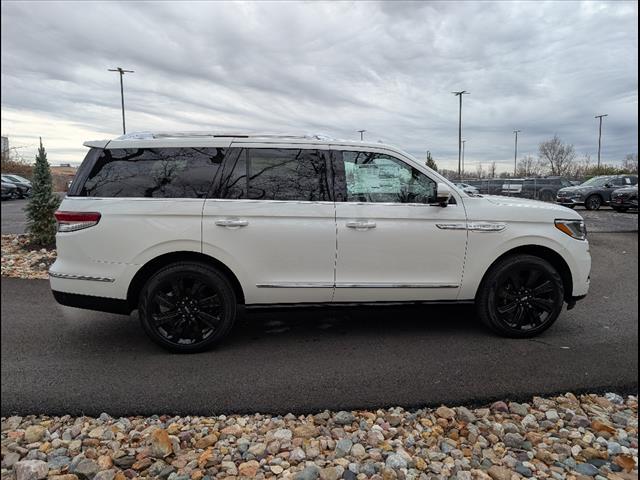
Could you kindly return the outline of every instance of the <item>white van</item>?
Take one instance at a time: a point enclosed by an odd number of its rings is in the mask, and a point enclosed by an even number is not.
[[[313,136],[195,133],[139,133],[105,141],[86,142],[89,151],[58,211],[57,259],[50,269],[51,288],[59,304],[126,314],[138,309],[141,324],[153,341],[170,350],[183,352],[200,351],[221,340],[233,327],[238,305],[393,303],[402,302],[475,303],[481,320],[500,335],[528,338],[545,330],[556,320],[565,302],[571,307],[588,292],[591,261],[584,223],[579,214],[562,206],[515,198],[467,195],[413,157],[393,147]]]

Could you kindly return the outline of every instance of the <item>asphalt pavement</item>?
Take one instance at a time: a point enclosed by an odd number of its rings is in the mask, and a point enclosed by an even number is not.
[[[317,310],[296,309],[245,314],[225,343],[212,351],[191,355],[168,354],[147,340],[135,318],[73,309],[55,304],[46,281],[2,279],[1,356],[1,415],[34,413],[99,415],[103,410],[113,415],[158,414],[209,414],[237,412],[298,413],[332,409],[375,408],[395,405],[414,407],[441,404],[482,403],[497,399],[524,400],[534,395],[588,391],[638,392],[638,253],[637,234],[591,234],[593,265],[591,293],[573,309],[563,313],[557,323],[542,336],[528,340],[502,339],[482,328],[471,307],[402,307]]]

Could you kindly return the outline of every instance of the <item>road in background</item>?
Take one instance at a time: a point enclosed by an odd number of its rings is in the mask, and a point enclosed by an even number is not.
[[[503,339],[483,329],[470,306],[272,311],[245,315],[223,345],[206,353],[174,356],[153,345],[144,335],[135,318],[67,308],[55,304],[46,281],[2,279],[1,360],[1,415],[34,413],[99,415],[103,410],[113,415],[170,413],[183,414],[205,414],[258,411],[268,413],[313,412],[325,409],[375,408],[394,405],[413,406],[486,402],[496,398],[519,399],[558,392],[607,390],[636,393],[638,381],[638,234],[591,234],[593,262],[591,293],[541,336],[530,340]]]

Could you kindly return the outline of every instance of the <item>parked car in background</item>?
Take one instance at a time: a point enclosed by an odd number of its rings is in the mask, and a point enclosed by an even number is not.
[[[523,179],[514,178],[512,179],[502,179],[502,185],[501,194],[508,196],[520,196],[523,185]]]
[[[475,195],[479,194],[479,190],[477,187],[464,183],[456,183],[455,186],[460,189],[464,192],[470,195]]]
[[[625,212],[630,209],[638,209],[638,184],[630,187],[625,187],[614,190],[611,195],[610,206],[615,210],[619,212]]]
[[[569,309],[589,292],[591,259],[582,216],[561,206],[517,198],[470,196],[410,155],[388,145],[315,136],[286,135],[145,133],[85,143],[90,149],[57,213],[57,259],[48,272],[54,297],[60,304],[127,314],[136,309],[144,330],[154,342],[171,351],[197,352],[221,341],[233,326],[241,304],[249,308],[281,305],[422,302],[430,303],[455,302],[475,304],[480,319],[495,332],[508,337],[532,337],[551,327],[567,303]]]
[[[562,188],[558,191],[556,199],[557,203],[573,209],[576,205],[583,205],[589,210],[598,210],[601,206],[609,204],[612,192],[617,189],[626,186],[637,185],[638,181],[637,175],[616,175],[612,176],[598,176],[590,179],[580,185]]]
[[[2,179],[1,186],[1,198],[4,199],[8,199],[17,197],[18,193],[17,192],[17,187],[12,183],[6,182]]]
[[[527,178],[522,183],[522,188],[520,192],[520,197],[550,202],[554,201],[556,199],[557,193],[561,188],[572,186],[569,180],[558,176],[552,176],[554,177],[534,178]]]
[[[493,195],[501,195],[503,192],[504,179],[485,179],[481,180],[469,180],[464,183],[476,187],[479,191],[480,194]]]
[[[13,174],[2,174],[2,181],[14,184],[16,187],[19,198],[24,198],[30,195],[32,185],[29,180],[17,175]]]

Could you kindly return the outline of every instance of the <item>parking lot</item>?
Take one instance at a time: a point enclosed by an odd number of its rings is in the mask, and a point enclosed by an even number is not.
[[[630,211],[626,213],[619,213],[606,206],[597,211],[589,211],[582,207],[576,207],[576,210],[584,217],[589,232],[638,232],[638,218],[637,211]],[[24,207],[26,206],[27,200],[10,200],[8,201],[2,201],[2,217],[1,230],[2,234],[17,233],[24,233],[25,227]]]

